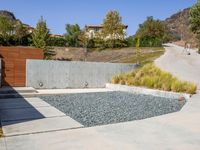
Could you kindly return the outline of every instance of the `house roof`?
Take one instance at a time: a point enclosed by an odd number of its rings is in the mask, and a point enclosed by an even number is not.
[[[50,37],[65,37],[63,35],[57,34],[50,34]]]
[[[84,27],[89,28],[103,28],[103,26],[101,25],[87,25]]]

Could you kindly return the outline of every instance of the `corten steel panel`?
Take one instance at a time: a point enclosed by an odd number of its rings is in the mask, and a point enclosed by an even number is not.
[[[3,82],[1,83],[5,86],[12,85],[14,86],[14,77],[3,77]]]
[[[31,48],[17,47],[0,47],[0,58],[2,58],[2,83],[3,85],[18,86],[25,86],[26,74],[26,59],[43,59],[43,51],[40,49]]]
[[[0,50],[0,58],[7,58],[7,51],[4,51]]]
[[[15,78],[14,83],[15,86],[21,87],[25,86],[25,78]]]
[[[4,58],[3,59],[3,63],[4,63],[3,67],[14,67],[13,57],[12,59]],[[6,63],[5,64],[5,62],[6,62]]]
[[[32,59],[43,59],[43,51],[39,49],[33,49],[31,48],[27,50],[28,49],[23,48],[21,49],[20,50],[20,58],[23,59],[31,58]]]

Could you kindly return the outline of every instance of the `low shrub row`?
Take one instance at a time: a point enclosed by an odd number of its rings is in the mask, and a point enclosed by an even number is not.
[[[117,84],[119,84],[131,86],[138,86],[167,91],[180,92],[192,94],[196,93],[197,87],[195,84],[188,82],[181,81],[171,75],[170,73],[162,71],[162,70],[157,67],[153,64],[147,64],[141,68],[132,72],[115,76],[112,79],[112,83]]]

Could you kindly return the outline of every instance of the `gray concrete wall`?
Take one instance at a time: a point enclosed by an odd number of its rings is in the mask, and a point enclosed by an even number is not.
[[[87,87],[92,88],[96,88],[105,87],[105,84],[111,80],[112,76],[121,73],[130,71],[136,68],[136,65],[130,64],[119,64],[107,63],[85,62],[74,62],[58,61],[36,60],[27,60],[26,65],[26,86],[28,86],[40,89],[57,88],[85,88]]]

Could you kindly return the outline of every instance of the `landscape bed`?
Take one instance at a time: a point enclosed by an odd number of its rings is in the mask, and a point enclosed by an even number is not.
[[[130,121],[143,119],[161,115],[179,111],[183,106],[185,102],[177,100],[178,99],[173,99],[143,95],[138,95],[126,92],[119,92],[117,91],[115,92],[88,93],[74,94],[57,95],[45,96],[40,96],[43,100],[55,107],[64,113],[80,123],[85,127],[89,127],[93,126],[110,124]]]

